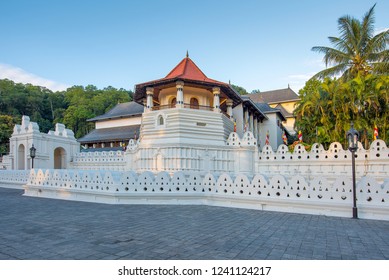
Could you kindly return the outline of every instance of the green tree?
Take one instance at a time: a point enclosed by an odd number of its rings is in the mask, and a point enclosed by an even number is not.
[[[389,51],[386,47],[389,41],[389,29],[378,34],[374,35],[374,5],[365,15],[361,21],[347,15],[338,19],[338,28],[340,33],[340,37],[328,37],[329,40],[333,47],[317,46],[313,47],[312,50],[324,54],[324,61],[327,66],[332,66],[316,74],[313,78],[322,78],[341,74],[345,79],[351,79],[357,76],[357,74],[366,75],[369,73],[380,74],[389,74]]]
[[[54,99],[61,99],[60,94],[54,93],[46,88],[29,84],[15,83],[12,81],[6,79],[4,80],[0,80],[0,114],[7,115],[20,118],[22,115],[26,115],[30,116],[31,120],[38,123],[42,132],[46,132],[53,127],[53,119],[54,121],[53,112],[57,109],[64,108],[65,104],[60,102],[53,102]]]
[[[91,84],[85,87],[81,86],[75,86],[68,88],[64,94],[64,100],[68,106],[65,111],[56,111],[56,113],[63,115],[62,121],[66,126],[74,131],[76,138],[82,137],[95,127],[93,124],[86,120],[105,113],[119,103],[131,101],[132,92],[122,89],[118,89],[110,86],[101,90]]]
[[[12,117],[13,116],[7,115],[0,115],[0,155],[5,154],[9,152],[9,139],[11,136],[13,132],[14,125],[20,121],[20,119]]]
[[[331,79],[327,78],[321,83],[316,80],[309,80],[306,85],[299,93],[301,99],[295,110],[296,121],[295,125],[297,130],[301,130],[304,136],[304,141],[311,143],[316,142],[323,143],[326,147],[330,143],[335,141],[340,142],[346,145],[346,133],[350,126],[350,122],[353,121],[356,129],[360,131],[361,135],[361,141],[367,149],[369,144],[373,139],[373,129],[375,125],[379,128],[379,137],[388,143],[389,137],[389,75],[370,75],[357,75],[354,79],[346,81],[342,79]]]
[[[237,92],[241,95],[245,95],[249,93],[242,87],[236,85],[230,84],[231,87]]]
[[[329,91],[324,89],[322,85],[330,86],[333,81],[328,78],[323,85],[320,81],[312,79],[308,81],[303,89],[299,91],[300,100],[296,105],[294,112],[296,119],[295,126],[296,130],[301,130],[303,134],[305,143],[309,143],[318,142],[327,145],[331,142],[330,134],[333,128],[331,121],[330,121],[333,117],[331,109],[332,101],[332,97]]]

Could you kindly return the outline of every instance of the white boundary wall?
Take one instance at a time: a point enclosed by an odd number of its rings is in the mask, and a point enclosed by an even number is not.
[[[303,145],[298,145],[291,154],[283,144],[274,153],[269,146],[265,146],[260,153],[254,148],[251,134],[247,133],[241,140],[236,134],[231,134],[226,143],[226,153],[203,147],[206,152],[205,159],[209,162],[205,164],[204,155],[194,156],[188,147],[164,147],[143,149],[151,156],[141,158],[136,156],[139,150],[139,142],[130,141],[127,151],[110,152],[80,153],[73,160],[74,169],[64,170],[56,170],[48,169],[27,171],[15,170],[0,170],[0,186],[6,187],[25,188],[25,195],[106,203],[152,204],[200,204],[239,207],[254,209],[351,217],[352,197],[351,170],[351,153],[343,149],[340,143],[333,143],[326,152],[321,145],[315,144],[310,152],[305,151]],[[375,140],[368,151],[360,146],[356,154],[357,190],[359,217],[389,220],[389,150],[383,140]],[[193,165],[188,164],[189,160],[204,161]],[[228,169],[223,171],[223,161],[228,163]],[[172,161],[160,165],[162,160],[167,159]],[[178,154],[179,160],[174,160],[174,154]],[[161,171],[160,166],[171,167]],[[177,170],[186,166],[186,171]],[[171,150],[166,154],[164,148]],[[150,171],[145,171],[148,165]],[[239,172],[243,170],[250,172]]]
[[[206,146],[170,145],[163,145],[156,147],[141,146],[139,142],[135,142],[131,138],[127,151],[80,153],[73,157],[72,167],[76,169],[91,170],[104,170],[121,171],[132,170],[138,173],[145,171],[151,171],[155,173],[166,171],[172,174],[179,171],[192,172],[199,172],[205,174],[209,172],[218,175],[223,173],[236,174],[244,173],[250,175],[259,173],[267,176],[282,175],[289,179],[294,176],[301,175],[308,180],[312,180],[316,176],[322,176],[329,178],[340,176],[351,176],[351,152],[343,149],[341,143],[332,143],[327,151],[319,144],[314,144],[310,152],[306,151],[303,145],[297,145],[293,152],[289,152],[287,145],[280,145],[276,152],[270,146],[266,145],[259,153],[256,147],[256,141],[251,132],[246,132],[242,139],[235,133],[231,133],[224,147],[219,148]],[[389,149],[383,140],[376,140],[371,145],[369,150],[364,150],[360,142],[356,157],[356,174],[358,179],[368,175],[373,177],[381,184],[389,175]]]
[[[328,178],[342,175],[351,177],[351,152],[343,149],[340,143],[336,142],[331,144],[328,150],[325,150],[321,144],[313,144],[310,152],[306,151],[303,145],[297,144],[294,150],[291,154],[286,145],[280,145],[277,151],[273,151],[270,146],[265,146],[260,153],[256,161],[255,173],[261,173],[270,176],[276,174],[282,174],[288,178],[297,175],[301,175],[310,180],[316,176],[324,176]],[[357,178],[368,175],[372,176],[378,181],[382,183],[386,178],[389,178],[389,149],[383,140],[375,140],[371,145],[369,150],[364,150],[360,142],[356,155],[355,164],[356,162],[356,174]]]
[[[252,209],[348,217],[352,217],[352,184],[350,179],[344,176],[328,179],[322,176],[318,176],[309,181],[299,174],[288,179],[281,175],[270,177],[259,174],[252,176],[241,174],[234,176],[225,173],[220,175],[177,172],[171,176],[166,171],[155,174],[148,172],[144,172],[139,175],[133,172],[70,170],[31,170],[28,177],[20,171],[8,171],[0,171],[0,186],[18,185],[24,188],[25,195],[29,196],[117,204],[162,204],[187,205],[191,204],[236,207]],[[364,176],[357,183],[357,204],[360,218],[389,220],[389,179],[380,184],[373,177]]]
[[[251,132],[246,132],[241,140],[236,133],[231,133],[224,146],[209,146],[202,144],[193,145],[185,144],[177,144],[161,143],[157,145],[148,145],[138,141],[130,140],[126,151],[106,152],[95,152],[79,153],[73,157],[72,167],[75,169],[92,170],[110,170],[117,171],[132,170],[139,173],[145,171],[151,171],[155,173],[162,171],[166,171],[172,174],[179,171],[199,172],[204,174],[209,172],[220,174],[224,172],[233,173],[243,173],[250,174],[254,173],[255,161],[255,156],[258,152],[256,140]]]

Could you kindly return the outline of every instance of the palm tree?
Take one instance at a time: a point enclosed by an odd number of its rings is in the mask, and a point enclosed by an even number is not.
[[[364,16],[362,22],[354,18],[347,15],[338,19],[338,28],[340,32],[340,37],[328,37],[333,47],[317,46],[313,47],[312,50],[320,53],[324,53],[324,61],[327,66],[332,65],[332,66],[314,75],[313,78],[318,79],[323,79],[324,77],[340,75],[347,80],[354,77],[358,74],[365,75],[369,73],[388,75],[389,71],[389,51],[386,47],[389,42],[389,30],[384,31],[374,35],[374,5]]]

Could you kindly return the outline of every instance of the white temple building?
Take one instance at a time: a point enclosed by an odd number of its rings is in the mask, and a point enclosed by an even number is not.
[[[282,143],[283,123],[286,119],[282,111],[277,108],[272,108],[264,103],[257,103],[247,96],[241,96],[228,84],[208,78],[187,55],[165,78],[135,85],[134,101],[118,105],[107,113],[89,120],[96,122],[96,129],[87,135],[78,140],[81,144],[90,148],[96,148],[119,147],[117,143],[140,137],[143,144],[152,141],[153,145],[172,143],[203,144],[216,146],[223,145],[231,132],[235,131],[242,138],[245,131],[251,131],[257,141],[258,146],[264,146],[267,137],[274,150]],[[141,126],[143,131],[138,131]]]
[[[208,78],[188,56],[163,78],[135,85],[134,101],[120,104],[105,114],[91,119],[97,128],[77,142],[72,132],[59,123],[49,134],[40,133],[38,125],[24,116],[21,125],[16,125],[10,141],[11,152],[2,163],[4,170],[0,170],[0,185],[24,188],[24,195],[107,203],[152,204],[200,204],[248,208],[253,209],[350,217],[353,194],[350,161],[353,155],[339,143],[334,141],[326,151],[320,143],[313,144],[310,152],[301,144],[296,145],[292,152],[283,142],[284,124],[288,119],[284,109],[295,101],[292,93],[284,105],[256,102],[258,96],[241,96],[229,84]],[[389,220],[389,149],[383,140],[375,140],[367,151],[359,142],[355,156],[357,185],[356,192],[360,217]],[[33,143],[36,150],[34,169],[31,169],[33,159],[28,152]]]
[[[134,101],[120,104],[104,114],[88,120],[95,122],[95,129],[77,141],[81,144],[81,149],[75,147],[73,141],[70,149],[59,143],[58,139],[52,139],[55,143],[40,143],[38,138],[23,144],[25,152],[18,152],[21,148],[20,139],[26,134],[15,132],[11,139],[11,147],[14,147],[6,160],[7,168],[16,169],[29,169],[31,160],[27,152],[33,142],[38,151],[35,161],[35,168],[61,168],[132,170],[138,172],[147,171],[160,172],[192,171],[237,172],[252,173],[255,168],[254,152],[268,144],[275,150],[283,143],[282,134],[287,132],[283,125],[286,119],[282,111],[265,103],[257,103],[247,96],[242,96],[236,92],[230,84],[208,78],[187,55],[184,59],[163,78],[135,85]],[[69,135],[74,142],[74,135],[60,124],[57,131],[49,135]],[[43,156],[45,149],[56,146],[58,156]],[[103,159],[105,155],[116,157],[108,163]],[[37,124],[34,125],[34,134],[41,135]],[[119,161],[115,154],[125,151]],[[63,157],[61,165],[55,158]],[[21,126],[26,126],[27,116]],[[43,135],[40,139],[50,139]],[[104,151],[109,154],[98,154]]]

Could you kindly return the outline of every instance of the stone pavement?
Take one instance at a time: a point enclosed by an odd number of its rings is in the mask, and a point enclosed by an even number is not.
[[[0,188],[0,259],[127,259],[294,259],[389,259],[389,221],[367,220],[272,212],[242,209],[205,206],[120,205],[113,205],[55,200],[22,196],[23,190]]]

